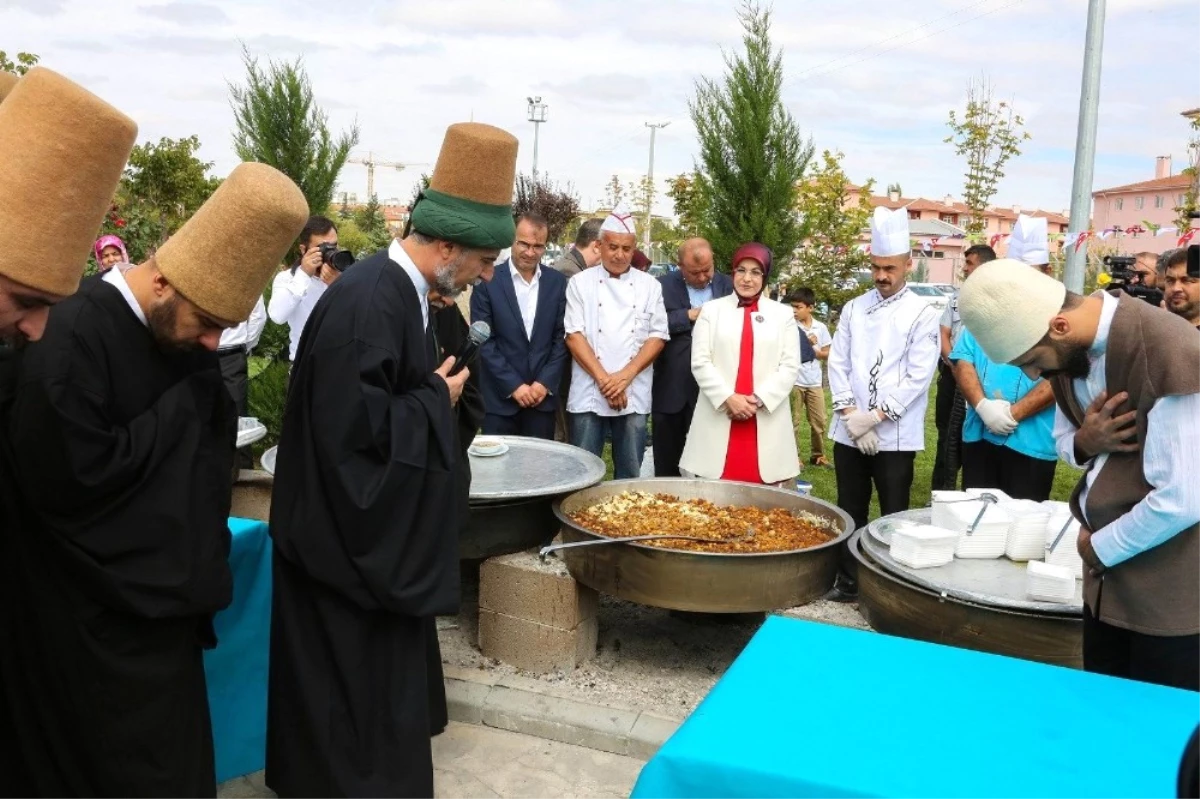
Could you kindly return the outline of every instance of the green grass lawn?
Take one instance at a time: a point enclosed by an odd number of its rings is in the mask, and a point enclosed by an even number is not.
[[[936,380],[931,388],[925,423],[925,449],[917,453],[914,469],[914,478],[910,496],[911,507],[916,508],[928,506],[931,499],[931,481],[937,437],[934,414],[936,405]],[[835,473],[833,467],[823,468],[806,465],[800,477],[812,484],[812,495],[835,504],[837,496]],[[1057,466],[1051,498],[1062,501],[1067,500],[1081,472],[1061,462]],[[804,427],[798,441],[801,461],[808,465],[811,460],[808,428]],[[610,451],[606,446],[604,458],[608,468],[606,479],[611,479],[613,474]],[[873,497],[870,514],[871,519],[879,517],[878,501]],[[832,419],[831,397],[826,389],[827,418]],[[832,441],[826,440],[826,455],[832,460]]]

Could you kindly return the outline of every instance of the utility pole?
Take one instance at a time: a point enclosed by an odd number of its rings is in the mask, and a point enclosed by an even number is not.
[[[368,202],[375,197],[374,183],[375,167],[383,167],[394,168],[398,171],[401,171],[407,167],[412,166],[420,166],[425,164],[411,164],[378,160],[373,159],[373,153],[369,152],[366,158],[348,158],[347,163],[361,164],[367,167],[367,192]]]
[[[538,152],[540,125],[547,121],[546,117],[548,106],[543,103],[540,96],[527,97],[528,107],[528,120],[534,124],[535,133],[533,151],[532,174],[536,184],[538,172]]]
[[[1088,229],[1090,220],[1101,70],[1106,0],[1089,0],[1074,169],[1071,206],[1068,231],[1078,234]],[[1064,283],[1069,291],[1082,294],[1086,264],[1087,246],[1086,241],[1078,246],[1069,246],[1064,274]]]
[[[659,123],[644,123],[651,131],[648,167],[646,185],[646,211],[643,235],[643,252],[650,257],[652,209],[652,205],[654,197],[654,158],[656,135],[658,129],[664,128],[670,124],[670,121]]]

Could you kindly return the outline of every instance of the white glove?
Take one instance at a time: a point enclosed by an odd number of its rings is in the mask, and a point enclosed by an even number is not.
[[[868,411],[856,410],[844,416],[844,421],[847,431],[852,439],[857,440],[867,433],[873,430],[879,423],[879,419],[873,411]]]
[[[880,439],[874,429],[870,429],[860,437],[855,440],[855,444],[861,453],[868,456],[875,456],[880,451]]]
[[[995,435],[1006,436],[1011,434],[1016,430],[1018,423],[1011,414],[1011,404],[1005,400],[994,400],[984,398],[975,406],[975,410],[987,428]]]

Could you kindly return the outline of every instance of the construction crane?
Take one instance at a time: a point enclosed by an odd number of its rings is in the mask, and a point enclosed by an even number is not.
[[[374,181],[375,169],[377,167],[393,168],[400,171],[410,166],[424,166],[428,164],[413,164],[378,160],[374,159],[373,153],[369,152],[365,158],[348,158],[347,163],[361,164],[367,167],[367,195],[368,199],[375,197]]]

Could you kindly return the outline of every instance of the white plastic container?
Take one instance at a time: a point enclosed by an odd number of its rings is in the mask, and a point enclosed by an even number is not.
[[[964,504],[975,498],[971,495],[964,491],[946,491],[938,490],[932,492],[932,509],[931,522],[933,526],[950,529],[955,520],[947,514],[948,509],[960,504]]]
[[[1076,578],[1082,580],[1084,566],[1082,558],[1078,552],[1077,544],[1079,524],[1068,513],[1064,515],[1052,515],[1048,520],[1045,527],[1045,539],[1043,559],[1048,564],[1068,568]],[[1067,530],[1053,552],[1049,549],[1063,528],[1064,524],[1069,525]]]
[[[945,524],[939,526],[960,533],[954,555],[960,558],[992,559],[1000,557],[1005,553],[1009,528],[1013,520],[1010,514],[998,504],[975,500],[976,501],[947,504],[944,511]],[[979,521],[971,534],[966,533],[978,517]],[[982,509],[984,514],[979,518]]]
[[[1029,561],[1027,568],[1027,593],[1030,598],[1039,601],[1061,603],[1068,603],[1075,597],[1075,576],[1068,568],[1052,565],[1037,561]]]
[[[890,554],[900,564],[916,569],[936,567],[950,563],[953,559],[958,535],[953,531],[926,525],[915,526],[892,530]]]
[[[1009,559],[1019,562],[1043,559],[1045,552],[1045,531],[1051,512],[1040,503],[1028,500],[1013,500],[1004,504],[1004,509],[1014,518],[1009,528],[1005,550],[1005,554]]]

